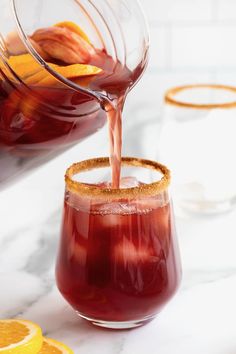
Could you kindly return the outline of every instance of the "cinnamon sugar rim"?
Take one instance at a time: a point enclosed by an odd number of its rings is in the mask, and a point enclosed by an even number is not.
[[[171,178],[169,169],[165,166],[157,162],[149,160],[130,157],[122,157],[122,166],[130,166],[146,168],[157,171],[162,173],[162,178],[158,181],[149,184],[145,184],[138,187],[129,188],[121,189],[101,188],[97,186],[85,184],[85,183],[74,181],[73,178],[74,175],[79,173],[91,170],[110,166],[109,158],[105,157],[96,158],[87,160],[74,164],[68,168],[66,172],[65,179],[68,190],[78,193],[81,195],[91,197],[98,197],[115,199],[126,198],[132,198],[144,196],[153,196],[157,194],[166,190],[170,183]]]
[[[223,109],[230,108],[235,108],[236,106],[236,87],[232,86],[225,85],[209,84],[192,84],[194,85],[189,85],[174,87],[168,90],[165,95],[165,102],[169,104],[181,107],[189,108],[202,109],[210,109],[225,108]],[[197,88],[208,88],[214,90],[224,90],[229,91],[235,93],[235,101],[227,102],[223,103],[207,104],[202,103],[196,104],[198,103],[193,103],[185,102],[176,98],[175,95],[183,91],[192,89],[196,89]]]

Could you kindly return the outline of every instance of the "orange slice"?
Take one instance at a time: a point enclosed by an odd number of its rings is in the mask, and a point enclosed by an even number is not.
[[[102,71],[101,69],[95,66],[83,64],[75,64],[67,66],[60,66],[53,64],[49,64],[52,69],[53,69],[65,78],[70,79],[81,77],[85,77],[92,76],[98,74]],[[31,84],[37,84],[41,86],[45,86],[52,85],[55,83],[55,78],[49,74],[46,70],[42,70],[29,77],[26,81],[26,83],[30,85]]]
[[[91,43],[88,37],[85,32],[81,29],[81,27],[73,22],[69,21],[63,21],[65,22],[61,22],[54,25],[56,27],[66,28],[76,33],[82,37],[86,42]]]
[[[94,76],[80,77],[72,78],[72,81],[78,85],[85,88],[89,86],[95,79],[95,74]]]
[[[52,339],[46,338],[44,338],[43,345],[41,349],[38,354],[74,354],[74,352],[68,347],[64,344]]]
[[[32,62],[33,60],[32,56],[29,54],[21,54],[23,55],[19,55],[11,56],[9,59],[9,63],[12,65],[16,66],[20,64],[21,65],[23,63],[27,64]]]
[[[22,54],[24,55],[11,56],[9,59],[9,64],[11,67],[20,78],[25,78],[33,75],[41,70],[40,64],[36,62],[30,54]]]
[[[43,341],[42,332],[39,326],[29,321],[15,319],[11,320],[0,320],[0,354],[34,354],[38,353],[42,345]]]
[[[95,66],[84,64],[72,64],[74,65],[64,66],[57,66],[55,69],[58,73],[67,78],[72,78],[76,77],[96,75],[100,73],[103,70]]]

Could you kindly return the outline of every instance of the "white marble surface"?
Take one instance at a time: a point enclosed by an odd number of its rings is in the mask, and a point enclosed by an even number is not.
[[[236,354],[236,258],[235,254],[236,246],[236,212],[209,218],[177,217],[177,225],[183,265],[183,279],[181,288],[174,299],[154,321],[142,328],[118,332],[98,329],[79,319],[57,291],[54,279],[54,265],[60,227],[61,209],[63,198],[63,174],[65,167],[73,161],[92,156],[106,154],[107,146],[103,144],[107,133],[105,128],[99,133],[85,142],[32,174],[23,181],[0,194],[0,317],[20,317],[38,322],[43,328],[46,335],[64,341],[73,348],[76,354],[141,354],[145,353],[154,354]],[[158,117],[150,110],[146,110],[146,120],[143,126],[143,110],[136,110],[135,123],[125,123],[125,153],[140,155],[155,158],[157,151],[155,143],[158,132]],[[134,106],[127,107],[127,117]]]

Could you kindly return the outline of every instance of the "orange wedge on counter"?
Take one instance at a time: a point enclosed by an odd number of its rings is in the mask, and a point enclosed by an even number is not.
[[[86,34],[82,29],[80,29],[82,28],[73,22],[69,21],[66,21],[58,23],[57,24],[53,26],[57,27],[66,28],[79,35],[87,42],[90,43],[89,37]]]
[[[52,339],[47,338],[43,338],[41,328],[37,325],[29,321],[14,319],[10,319],[6,320],[0,320],[0,354],[75,354],[69,347],[64,344]]]
[[[0,354],[37,354],[42,346],[43,340],[41,328],[37,325],[29,321],[19,320],[0,320]]]
[[[44,338],[43,345],[41,349],[38,354],[73,354],[74,352],[68,347],[64,344],[52,339],[46,338]]]

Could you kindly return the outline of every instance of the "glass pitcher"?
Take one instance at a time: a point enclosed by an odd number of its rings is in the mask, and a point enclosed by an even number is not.
[[[0,16],[0,189],[11,183],[33,168],[37,167],[99,130],[106,122],[106,113],[101,102],[106,98],[112,99],[111,91],[107,91],[107,87],[118,87],[124,83],[124,78],[128,71],[129,80],[125,81],[124,89],[126,93],[131,89],[138,80],[146,67],[148,48],[148,33],[145,19],[139,4],[136,0],[2,0]],[[55,69],[57,65],[50,63],[50,56],[53,50],[58,54],[58,47],[54,50],[54,42],[50,41],[42,48],[32,35],[40,30],[63,23],[72,24],[79,24],[81,30],[80,34],[87,42],[100,56],[101,65],[109,67],[110,61],[115,69],[107,75],[103,83],[98,85],[94,84],[93,76],[73,80],[64,73],[68,71],[68,66],[75,64],[71,60],[70,50],[65,55],[68,60],[64,65],[65,70],[59,71]],[[61,43],[57,42],[58,46],[66,44],[63,48],[69,49],[67,43]],[[107,81],[112,76],[112,83]],[[62,59],[58,56],[58,62]]]

